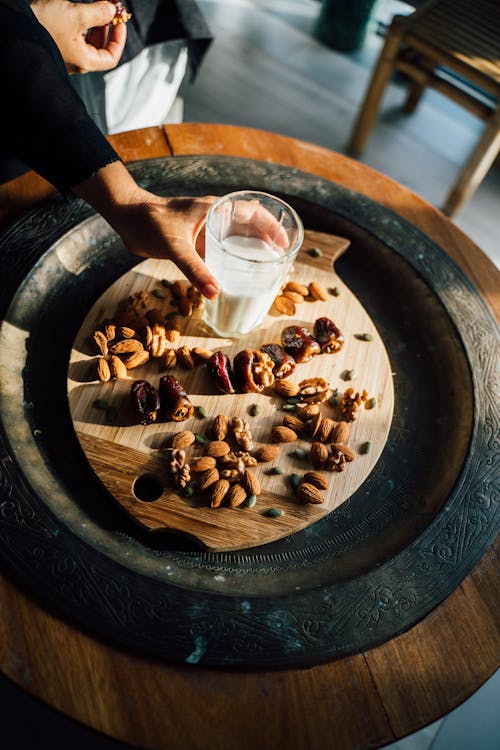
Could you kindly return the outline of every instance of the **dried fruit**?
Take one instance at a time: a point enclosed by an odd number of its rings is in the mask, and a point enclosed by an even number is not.
[[[126,379],[128,376],[127,369],[123,361],[116,355],[111,355],[109,362],[109,367],[112,378],[117,380],[120,379]]]
[[[313,329],[314,336],[320,345],[323,353],[336,353],[344,346],[344,336],[332,320],[326,317],[321,317],[315,321]]]
[[[297,433],[293,430],[287,427],[283,426],[276,426],[272,428],[271,434],[273,442],[282,443],[287,443],[296,441],[298,437]]]
[[[214,436],[217,440],[224,440],[228,434],[229,428],[229,418],[225,415],[220,414],[216,417],[214,421],[212,429]]]
[[[231,394],[236,392],[235,391],[232,381],[232,373],[230,363],[228,357],[222,351],[216,351],[207,362],[208,372],[214,383],[216,388],[223,393]]]
[[[321,490],[326,490],[328,487],[328,479],[318,472],[312,471],[308,472],[304,475],[303,482],[311,484]]]
[[[191,462],[191,471],[194,473],[198,473],[202,472],[207,471],[216,467],[217,462],[215,457],[205,455]]]
[[[99,330],[95,330],[92,335],[92,340],[96,351],[104,357],[106,357],[108,353],[108,340],[105,334]]]
[[[227,494],[227,498],[229,507],[234,508],[238,507],[246,500],[247,494],[245,490],[241,485],[237,483],[231,486]]]
[[[269,445],[261,445],[258,449],[254,451],[253,456],[261,463],[265,463],[269,462],[273,460],[279,455],[280,451],[279,446],[275,445],[267,444]]]
[[[100,382],[108,382],[111,378],[111,374],[110,369],[108,363],[104,357],[100,357],[97,362],[96,371],[97,377]]]
[[[282,379],[274,382],[273,388],[275,392],[282,396],[287,397],[292,397],[296,396],[299,391],[299,386],[287,379]]]
[[[299,384],[299,388],[298,395],[303,402],[310,403],[321,403],[327,400],[331,395],[331,390],[328,381],[320,377],[304,379]]]
[[[130,395],[132,407],[136,418],[139,424],[147,425],[157,421],[160,405],[160,401],[158,391],[147,381],[142,379],[134,381],[131,386]]]
[[[312,443],[310,451],[310,460],[314,467],[319,468],[324,464],[328,457],[328,449],[324,443],[316,441]]]
[[[136,352],[132,353],[123,360],[127,370],[134,369],[144,364],[148,361],[150,357],[149,352],[141,350]]]
[[[180,449],[185,448],[189,446],[194,443],[195,439],[194,433],[188,430],[184,430],[175,434],[172,440],[172,447]]]
[[[328,297],[327,293],[324,287],[320,283],[313,281],[308,286],[310,296],[315,300],[326,301]]]
[[[220,506],[224,498],[228,492],[230,488],[230,483],[224,479],[220,479],[211,486],[211,507],[216,508]]]
[[[186,346],[182,346],[177,349],[176,353],[179,364],[186,369],[193,369],[195,365],[190,349]]]
[[[323,466],[325,470],[340,472],[344,470],[346,461],[345,455],[338,445],[332,444],[330,447],[331,453],[328,457]]]
[[[320,353],[320,346],[308,329],[302,326],[293,325],[283,329],[281,336],[283,347],[288,354],[293,357],[295,361],[301,363],[309,361],[312,357]]]
[[[278,295],[274,300],[274,306],[279,313],[290,316],[294,316],[296,312],[296,307],[294,302],[290,299],[284,295]]]
[[[253,448],[253,441],[248,422],[238,417],[234,417],[231,422],[231,426],[236,441],[241,448],[245,451],[251,451]]]
[[[128,354],[137,352],[143,350],[143,345],[139,340],[131,338],[132,339],[125,339],[117,342],[109,347],[109,351],[113,354]]]
[[[288,377],[295,369],[296,363],[292,356],[286,352],[282,346],[278,344],[271,343],[263,345],[261,348],[271,359],[273,363],[273,374],[275,379],[278,380]]]
[[[302,482],[297,489],[297,495],[304,503],[315,504],[319,504],[324,503],[325,499],[322,493],[316,486],[312,484],[307,482]]]
[[[228,443],[222,440],[218,440],[216,441],[212,441],[206,444],[205,449],[205,455],[211,456],[217,458],[229,453],[230,447]]]
[[[198,486],[200,491],[202,492],[209,488],[212,485],[219,481],[219,472],[217,468],[214,468],[200,473],[198,480]]]
[[[244,487],[248,494],[257,496],[261,494],[261,487],[260,483],[258,479],[249,469],[245,469],[241,480]]]
[[[351,422],[355,420],[357,415],[357,412],[363,402],[365,402],[368,397],[368,393],[364,389],[361,393],[357,392],[356,393],[352,387],[346,390],[341,397],[339,403],[339,410],[342,417],[343,421]]]
[[[274,380],[273,369],[273,363],[269,355],[262,351],[256,350],[246,349],[241,351],[235,356],[233,364],[234,370],[234,377],[240,388],[245,392],[262,392],[264,388],[272,384]]]
[[[194,407],[190,401],[185,390],[178,380],[173,375],[165,375],[160,379],[159,390],[162,412],[165,418],[177,422],[185,420],[192,416],[194,412]]]
[[[330,439],[332,443],[344,443],[348,440],[350,432],[350,427],[349,423],[343,421],[334,424],[330,434]]]

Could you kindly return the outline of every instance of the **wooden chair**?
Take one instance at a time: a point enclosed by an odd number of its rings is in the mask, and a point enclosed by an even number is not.
[[[407,75],[411,81],[409,92],[404,109],[408,114],[414,111],[425,88],[429,86],[451,99],[485,121],[485,128],[450,192],[443,207],[444,213],[452,217],[480,184],[500,150],[500,0],[430,0],[409,16],[395,16],[388,31],[385,43],[376,66],[348,146],[348,151],[356,157],[361,153],[374,124],[385,88],[395,70]]]

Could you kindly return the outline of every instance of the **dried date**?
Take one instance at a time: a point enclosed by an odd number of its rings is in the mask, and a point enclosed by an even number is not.
[[[183,421],[193,416],[194,410],[194,406],[190,401],[185,390],[179,381],[173,375],[167,375],[160,378],[159,392],[161,407],[161,413],[165,419],[177,422]]]
[[[292,325],[287,327],[281,333],[282,343],[286,353],[293,357],[296,362],[301,363],[309,361],[314,356],[320,353],[321,349],[320,345],[312,335],[310,331],[306,328],[301,326]]]
[[[314,337],[320,345],[322,353],[336,353],[344,346],[344,336],[331,319],[325,317],[321,317],[316,320],[314,324]]]
[[[132,407],[139,424],[147,425],[157,421],[160,405],[160,401],[158,392],[147,380],[137,380],[132,383],[130,394]]]
[[[207,367],[209,374],[213,381],[216,388],[223,393],[232,394],[236,392],[232,381],[233,375],[229,359],[223,352],[217,351],[211,356],[207,362]]]
[[[296,361],[291,355],[287,353],[281,345],[272,343],[261,346],[261,350],[267,354],[271,359],[273,363],[273,374],[275,379],[278,380],[285,378],[292,374],[296,367]]]

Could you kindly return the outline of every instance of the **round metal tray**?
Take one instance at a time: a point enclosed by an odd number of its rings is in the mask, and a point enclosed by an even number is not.
[[[200,551],[185,539],[167,534],[151,535],[138,529],[109,499],[88,466],[73,431],[66,395],[66,376],[70,347],[87,311],[99,295],[138,260],[129,255],[107,224],[79,200],[58,198],[34,210],[2,235],[0,246],[5,292],[2,298],[0,417],[0,554],[5,564],[52,609],[98,635],[155,657],[226,667],[263,668],[308,665],[367,649],[410,628],[449,594],[481,557],[498,528],[498,504],[494,496],[496,434],[498,429],[500,396],[494,370],[499,334],[491,312],[469,280],[442,250],[416,228],[379,204],[329,181],[289,168],[236,157],[174,157],[137,163],[131,168],[140,184],[165,195],[218,194],[249,187],[281,195],[298,210],[307,228],[349,236],[353,245],[335,268],[368,310],[384,340],[394,371],[396,408],[388,443],[371,476],[345,504],[321,521],[285,540],[250,550],[219,554]]]

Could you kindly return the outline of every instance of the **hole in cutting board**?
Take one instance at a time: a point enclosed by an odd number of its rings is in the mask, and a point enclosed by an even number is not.
[[[135,480],[132,488],[134,494],[137,499],[143,502],[153,502],[161,496],[164,488],[162,483],[156,476],[145,474],[140,476]]]

